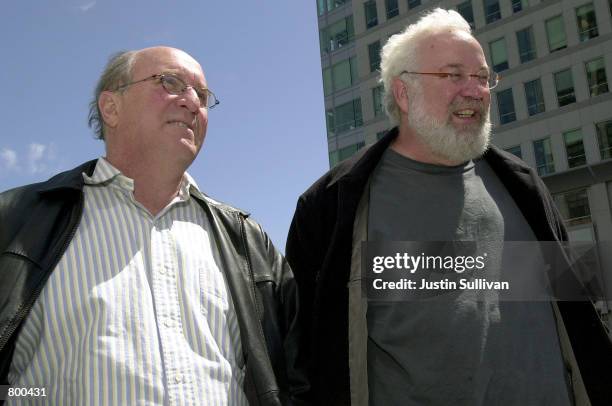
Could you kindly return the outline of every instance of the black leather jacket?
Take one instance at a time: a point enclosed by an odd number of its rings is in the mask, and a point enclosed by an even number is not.
[[[219,253],[237,315],[246,367],[245,391],[251,405],[276,405],[299,404],[299,393],[307,390],[307,384],[295,366],[297,354],[297,294],[292,272],[285,260],[274,247],[260,226],[248,218],[248,214],[226,205],[209,200],[197,200],[208,217],[214,238],[222,248]],[[83,171],[92,175],[96,161],[90,161],[72,170],[59,174],[45,182],[22,187],[0,193],[0,384],[7,384],[7,376],[19,330],[50,275],[71,241],[79,224],[83,209]]]

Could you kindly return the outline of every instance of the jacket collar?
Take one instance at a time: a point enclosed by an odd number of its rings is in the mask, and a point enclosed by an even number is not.
[[[44,194],[65,189],[71,189],[77,191],[82,190],[85,184],[83,174],[89,177],[95,177],[94,175],[98,160],[91,160],[71,170],[59,173],[40,185],[39,193]],[[186,173],[185,178],[189,192],[192,196],[202,201],[207,201],[218,206],[223,206],[230,207],[216,201],[200,191],[196,183],[191,176]],[[95,184],[112,178],[120,173],[117,169],[111,166],[105,175],[94,179]],[[248,216],[248,213],[240,211],[245,215]]]
[[[41,184],[39,191],[39,193],[47,193],[62,189],[82,190],[84,185],[84,180],[82,174],[85,173],[89,176],[93,175],[97,160],[91,160],[71,170],[64,172],[62,172],[54,176],[47,181]]]

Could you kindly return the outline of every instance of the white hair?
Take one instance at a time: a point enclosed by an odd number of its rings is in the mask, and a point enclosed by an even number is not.
[[[398,125],[400,117],[399,110],[392,91],[392,81],[404,71],[418,71],[419,63],[417,51],[418,45],[425,37],[448,31],[462,31],[471,35],[471,29],[468,22],[456,11],[437,8],[422,16],[417,22],[407,26],[405,30],[398,34],[391,36],[382,49],[381,54],[381,81],[384,86],[384,104],[386,113],[392,125]],[[408,79],[409,84],[412,79]]]

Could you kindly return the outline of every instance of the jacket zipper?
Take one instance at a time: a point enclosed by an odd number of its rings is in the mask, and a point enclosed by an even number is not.
[[[37,287],[34,291],[29,302],[19,310],[13,320],[20,320],[5,331],[5,335],[0,340],[0,351],[2,351],[9,339],[21,324],[23,320],[31,310],[36,300],[39,296],[45,284],[44,283]],[[80,198],[77,204],[77,210],[76,215],[78,216],[68,234],[68,238],[64,240],[63,246],[49,266],[49,273],[51,273],[65,252],[74,237],[82,216],[84,196],[82,190],[80,193]]]

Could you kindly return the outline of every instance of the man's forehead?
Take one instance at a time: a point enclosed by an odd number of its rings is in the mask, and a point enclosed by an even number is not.
[[[134,68],[134,72],[142,72],[144,74],[172,73],[194,82],[199,82],[203,85],[206,83],[203,71],[200,65],[195,59],[185,52],[179,49],[164,47],[157,47],[155,48],[150,48],[139,51],[136,57]]]
[[[486,62],[482,48],[478,41],[468,33],[460,31],[450,31],[435,34],[423,40],[420,45],[419,50],[419,59],[424,63],[428,65],[435,65],[436,68],[460,68],[478,69],[487,67]],[[434,66],[429,67],[434,68]]]

